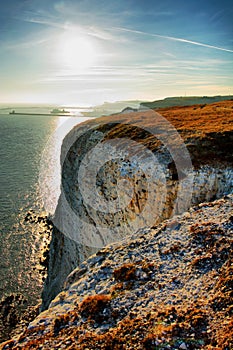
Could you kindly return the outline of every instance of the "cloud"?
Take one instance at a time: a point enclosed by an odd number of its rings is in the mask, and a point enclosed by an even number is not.
[[[41,19],[32,17],[30,18],[24,18],[23,20],[26,22],[32,23],[45,25],[58,28],[64,28],[64,24],[61,24],[55,21],[48,20],[44,19]]]
[[[52,39],[51,37],[47,37],[47,38],[38,39],[34,39],[29,41],[20,42],[12,44],[6,44],[4,48],[6,50],[16,50],[21,49],[19,50],[25,49],[34,48],[32,47],[38,48],[38,46],[45,44],[51,41]]]
[[[37,11],[36,12],[30,11],[26,10],[23,15],[17,17],[18,20],[29,23],[39,24],[51,27],[59,28],[63,29],[64,27],[64,22],[59,20],[59,18],[51,15],[42,13]]]
[[[86,33],[87,34],[94,37],[98,39],[105,40],[103,41],[125,42],[125,39],[121,37],[117,37],[110,34],[108,30],[104,30],[96,27],[94,26],[91,26],[87,27],[83,27],[83,29]]]
[[[136,34],[143,35],[147,36],[160,38],[169,40],[174,41],[190,44],[217,50],[233,53],[233,50],[228,49],[220,47],[207,44],[199,42],[188,40],[187,39],[174,37],[157,34],[151,33],[135,30],[119,27],[113,27],[112,29],[123,32],[133,33]]]

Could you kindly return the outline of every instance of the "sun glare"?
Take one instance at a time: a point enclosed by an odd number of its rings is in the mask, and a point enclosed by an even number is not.
[[[92,66],[96,63],[97,57],[97,49],[95,44],[92,38],[85,34],[80,30],[76,28],[72,28],[66,30],[61,36],[59,43],[58,58],[60,63],[64,68],[69,70],[74,73],[77,72],[84,72],[88,70]]]

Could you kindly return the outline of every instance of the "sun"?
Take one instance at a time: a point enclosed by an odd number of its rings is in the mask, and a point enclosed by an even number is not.
[[[87,34],[77,28],[67,28],[62,34],[58,43],[58,59],[61,65],[66,69],[74,73],[79,72],[86,72],[96,63],[97,59],[97,49],[96,44],[92,38]]]

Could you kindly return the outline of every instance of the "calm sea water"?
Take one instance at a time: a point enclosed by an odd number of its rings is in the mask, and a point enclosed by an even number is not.
[[[60,184],[60,150],[63,138],[72,127],[92,117],[116,112],[128,106],[138,108],[138,102],[107,104],[93,110],[76,108],[70,109],[71,113],[78,116],[70,118],[58,116],[20,115],[9,115],[10,108],[0,108],[0,299],[4,296],[14,293],[19,293],[25,295],[29,305],[35,304],[39,299],[43,285],[40,261],[44,248],[48,242],[48,237],[43,234],[43,227],[34,223],[25,222],[25,217],[29,211],[34,210],[35,214],[46,215],[46,210],[52,213],[56,206],[56,202],[59,196]],[[49,113],[50,108],[28,107],[15,107],[16,112]],[[89,117],[83,118],[82,112],[89,112]],[[41,195],[41,186],[46,190]],[[45,199],[45,208],[43,199]]]
[[[65,118],[53,116],[43,116],[9,115],[7,110],[0,110],[0,297],[13,293],[20,293],[26,296],[30,304],[37,302],[41,292],[42,286],[41,265],[40,267],[39,260],[46,242],[46,238],[38,225],[24,221],[26,214],[33,209],[38,214],[45,214],[42,200],[40,194],[38,180],[41,169],[41,157],[44,153],[42,161],[47,161],[46,169],[48,174],[54,171],[54,166],[59,175],[59,155],[62,139],[67,132],[73,125],[84,120],[77,118]],[[57,152],[55,156],[56,160],[52,165],[51,159],[45,159],[46,154],[49,153],[48,147],[52,153]],[[59,191],[59,184],[56,190]],[[60,193],[56,193],[57,198]],[[67,123],[67,119],[71,121]]]
[[[34,210],[38,213],[42,212],[43,208],[42,204],[39,198],[38,185],[38,178],[40,163],[40,158],[44,147],[49,137],[55,131],[57,124],[57,117],[28,116],[11,116],[2,114],[0,117],[0,255],[1,259],[0,264],[0,294],[1,296],[14,292],[23,293],[29,296],[31,302],[35,302],[40,292],[41,286],[41,279],[37,262],[38,255],[43,243],[41,236],[37,234],[35,225],[26,224],[24,220],[25,216],[29,210]]]

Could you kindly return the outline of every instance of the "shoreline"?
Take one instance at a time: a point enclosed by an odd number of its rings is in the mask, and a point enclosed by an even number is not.
[[[226,119],[225,112],[229,113],[232,107],[222,106],[216,111],[216,104],[213,104],[210,111],[207,106],[200,108],[201,112],[195,107],[183,108],[178,112],[177,112],[177,108],[164,109],[163,114],[172,122],[176,121],[179,131],[189,140],[188,147],[194,163],[196,167],[200,166],[200,161],[204,167],[210,163],[209,158],[214,160],[214,165],[217,161],[222,165],[231,163],[231,154],[229,153],[231,138],[230,121],[226,124]],[[205,203],[209,198],[208,202],[212,204],[218,192],[216,192],[218,187],[222,189],[221,181],[217,179],[222,179],[221,172],[221,166],[212,174],[211,172],[200,172],[199,180],[205,178],[212,179],[212,175],[214,174],[215,178],[215,184],[212,192],[208,190],[207,196],[204,200],[203,199],[198,203]],[[189,117],[186,115],[185,121],[185,125],[179,123],[181,122],[176,120],[176,112],[182,120],[183,114],[187,114],[187,110],[189,113]],[[193,267],[197,266],[197,269],[202,267],[202,257],[197,258],[200,259],[193,262]],[[118,128],[117,135],[120,136],[124,136],[125,129],[123,124],[119,130]],[[173,231],[180,230],[180,226],[176,224],[174,228],[174,219],[171,223],[171,227]],[[47,253],[43,255],[42,266],[47,264],[46,258],[48,258]],[[207,117],[211,116],[211,125],[203,123],[209,118]],[[231,176],[227,172],[225,178],[227,181]],[[165,255],[172,254],[174,250],[165,252]],[[202,187],[199,191],[200,197],[203,196]],[[30,215],[27,215],[26,221],[30,221],[31,219]],[[207,205],[199,204],[201,209]],[[174,254],[180,250],[175,247]],[[197,125],[197,120],[203,122],[199,125]],[[223,124],[224,125],[218,126],[221,119]],[[223,197],[221,201],[226,201],[227,197]],[[217,149],[214,140],[216,141],[219,146]],[[12,113],[23,115],[28,113]],[[214,154],[209,150],[214,148]],[[131,283],[136,283],[138,280],[138,276],[135,281]],[[168,226],[169,234],[171,234],[170,230],[170,226]],[[105,121],[106,118],[102,118],[102,122]],[[108,138],[112,135],[108,132]],[[215,205],[209,204],[210,208]],[[109,123],[111,120],[111,116],[109,116]],[[221,133],[219,135],[219,128],[221,129]],[[130,112],[126,116],[130,117]],[[176,175],[171,172],[172,176]],[[212,230],[212,226],[208,229]],[[174,176],[174,181],[177,181]],[[115,135],[112,131],[113,137]],[[195,206],[193,210],[195,213]],[[145,124],[146,120],[143,121]],[[190,137],[192,137],[191,142]],[[105,129],[104,132],[107,132]],[[215,111],[215,113],[211,112]],[[64,115],[69,117],[68,115]],[[143,276],[142,280],[144,280]],[[116,288],[118,288],[117,284]]]

